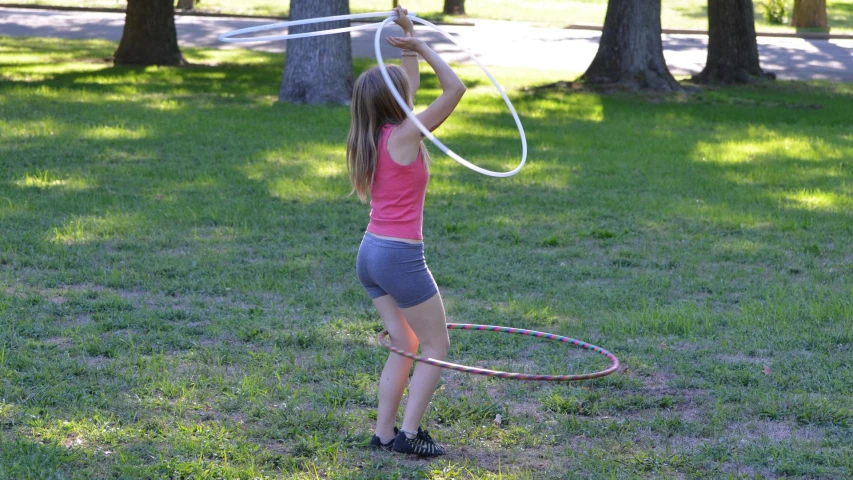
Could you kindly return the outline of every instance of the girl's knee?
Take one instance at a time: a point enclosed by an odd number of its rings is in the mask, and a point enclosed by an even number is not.
[[[443,359],[449,350],[449,338],[446,334],[430,340],[429,342],[420,342],[424,350],[428,350],[434,355],[440,355]]]
[[[410,352],[417,352],[420,343],[417,337],[413,334],[411,335],[407,335],[396,337],[392,336],[391,341],[392,345],[396,347],[404,350]]]

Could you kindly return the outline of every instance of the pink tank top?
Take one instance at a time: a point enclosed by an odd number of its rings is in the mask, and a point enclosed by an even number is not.
[[[370,191],[370,221],[366,231],[379,235],[416,240],[422,240],[423,208],[427,184],[429,180],[429,173],[423,162],[423,155],[419,152],[415,161],[410,165],[400,165],[392,159],[387,147],[387,141],[395,125],[387,124],[382,127],[379,139],[376,169]]]

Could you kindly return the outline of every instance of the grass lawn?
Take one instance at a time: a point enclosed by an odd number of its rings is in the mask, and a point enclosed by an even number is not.
[[[525,21],[560,27],[576,24],[603,24],[608,0],[560,0],[538,1],[508,0],[466,0],[466,13],[473,18]],[[707,0],[662,0],[662,24],[664,28],[707,29]],[[201,0],[196,8],[201,11],[247,15],[263,15],[286,16],[289,11],[289,2],[277,0]],[[828,21],[833,33],[853,33],[853,0],[826,0]],[[126,1],[120,0],[17,0],[13,3],[91,7],[125,8]],[[425,18],[442,19],[443,0],[408,0],[401,3]],[[393,2],[389,0],[350,0],[350,7],[353,13],[383,11],[390,10]],[[756,26],[760,31],[793,32],[794,28],[767,24],[764,15],[763,1],[754,1]],[[787,0],[788,20],[793,10],[793,0]],[[448,22],[458,17],[447,17]]]
[[[281,478],[308,479],[427,478],[841,478],[853,476],[853,112],[853,85],[786,82],[706,92],[686,99],[525,90],[561,79],[553,73],[494,68],[519,110],[530,141],[530,163],[512,179],[484,178],[435,151],[425,215],[426,258],[442,290],[450,321],[532,328],[588,340],[618,354],[625,369],[605,379],[573,384],[524,383],[446,372],[424,424],[451,453],[430,463],[366,450],[375,414],[378,375],[387,353],[375,341],[382,326],[355,275],[354,259],[369,209],[348,194],[344,155],[348,108],[278,105],[281,56],[245,51],[183,50],[197,68],[113,68],[105,62],[117,45],[98,41],[0,39],[0,478]],[[521,152],[511,118],[475,69],[460,68],[470,93],[438,135],[473,161],[488,168],[512,169]],[[601,368],[606,360],[556,344],[512,335],[452,331],[450,361],[535,373],[571,373]],[[419,105],[437,95],[436,79],[425,72]]]

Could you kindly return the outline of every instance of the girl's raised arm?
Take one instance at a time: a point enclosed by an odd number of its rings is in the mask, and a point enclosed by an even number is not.
[[[411,89],[411,98],[407,99],[413,104],[416,93],[420,85],[420,76],[418,62],[418,53],[410,51],[404,51],[402,58],[402,68],[406,71],[409,81]],[[414,27],[412,21],[407,18],[408,10],[398,5],[394,10],[397,14],[397,19],[394,21],[404,30],[404,37],[414,37]]]
[[[411,37],[390,37],[386,40],[393,46],[403,49],[405,55],[409,52],[414,52],[421,55],[424,59],[434,70],[442,88],[442,93],[427,109],[416,115],[428,130],[433,131],[445,121],[457,106],[466,90],[465,85],[441,57],[421,40]],[[407,118],[397,129],[398,140],[405,143],[414,142],[420,142],[422,134],[415,124]]]

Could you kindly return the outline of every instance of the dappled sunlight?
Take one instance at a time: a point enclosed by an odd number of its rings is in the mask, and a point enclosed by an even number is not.
[[[94,72],[105,69],[104,63],[78,63],[40,64],[31,64],[25,63],[20,65],[3,68],[0,72],[0,78],[11,81],[22,82],[39,82],[51,80],[60,75],[72,72],[77,73],[84,71]]]
[[[370,437],[385,351],[375,343],[382,323],[353,270],[369,209],[351,195],[344,155],[349,108],[278,103],[282,57],[202,50],[188,58],[235,65],[67,72],[44,84],[0,82],[0,161],[7,172],[0,187],[0,324],[0,419],[0,478],[31,475],[253,478],[377,477],[403,470],[415,476],[485,477],[501,475],[494,452],[506,452],[499,465],[512,465],[511,478],[564,475],[686,475],[715,460],[694,446],[727,445],[733,424],[762,421],[809,427],[815,439],[831,435],[850,421],[849,321],[853,138],[845,95],[777,82],[752,89],[720,88],[706,101],[668,102],[631,94],[599,95],[566,89],[509,90],[527,130],[531,158],[523,170],[511,178],[489,178],[467,169],[432,147],[431,179],[424,213],[425,255],[447,302],[448,320],[522,327],[577,337],[611,349],[629,369],[586,385],[529,384],[447,372],[424,423],[452,448],[449,462],[415,462],[358,448]],[[475,164],[504,172],[517,166],[521,147],[512,117],[488,85],[471,81],[468,96],[436,136]],[[573,373],[595,368],[602,357],[535,338],[458,331],[451,334],[451,361],[541,373]],[[842,447],[822,451],[810,442],[768,452],[755,434],[733,456],[744,468],[779,476],[782,457],[809,460],[788,474],[843,476]],[[827,401],[808,411],[788,408],[790,384],[821,393]],[[824,109],[767,108],[724,100],[732,96],[779,98]],[[21,39],[21,44],[92,58],[88,42],[42,44]],[[533,70],[517,71],[507,84],[542,85],[552,80]],[[641,445],[601,460],[594,454],[616,444]],[[673,439],[672,454],[650,447],[651,440]],[[818,416],[831,403],[845,406],[836,419]],[[17,48],[15,41],[0,40],[0,48]],[[806,349],[814,362],[796,362]]]
[[[125,237],[137,230],[147,222],[138,214],[116,213],[103,215],[91,215],[73,216],[60,225],[51,229],[47,234],[47,239],[52,243],[66,245],[82,245],[97,241],[102,241],[120,237]]]
[[[796,209],[811,211],[823,211],[827,212],[853,214],[853,197],[835,192],[830,192],[818,190],[802,190],[795,193],[785,193],[781,196],[786,200],[786,204]]]
[[[322,178],[338,177],[347,173],[346,165],[344,161],[338,161],[336,162],[319,162],[313,165],[313,174]]]
[[[179,110],[183,107],[182,103],[175,99],[166,97],[158,98],[156,96],[152,99],[149,95],[148,101],[144,103],[144,106],[149,109],[164,112],[171,112]]]
[[[838,147],[819,138],[798,137],[769,129],[767,127],[750,125],[744,131],[742,127],[722,127],[718,129],[714,140],[708,141],[697,141],[692,157],[698,161],[722,164],[750,163],[758,158],[762,160],[772,159],[793,158],[804,160],[823,161],[829,159],[841,158],[842,154]],[[736,135],[733,129],[738,128]]]
[[[741,238],[721,237],[715,241],[712,250],[715,255],[724,259],[735,259],[752,257],[757,255],[763,250],[767,248],[765,243],[753,241],[748,239]]]
[[[220,49],[183,48],[182,52],[186,60],[191,63],[199,63],[221,65],[225,64],[234,65],[260,65],[273,62],[278,63],[282,63],[282,55],[245,49],[246,48]]]
[[[570,121],[580,121],[594,123],[602,123],[605,119],[605,109],[602,95],[579,93],[568,94],[560,91],[538,91],[534,90],[517,102],[521,107],[517,106],[523,116],[544,120],[551,124],[564,124]]]
[[[19,406],[13,403],[6,403],[5,399],[0,400],[0,419],[11,419],[21,410]],[[5,362],[0,361],[0,365]],[[0,358],[0,360],[5,360],[4,358]]]
[[[47,117],[36,120],[23,120],[17,119],[13,121],[6,121],[0,120],[0,139],[27,139],[43,137],[61,136],[67,133],[67,125],[52,118]]]
[[[349,184],[346,178],[345,145],[321,144],[298,144],[258,154],[263,160],[250,163],[239,168],[248,179],[262,182],[267,185],[270,195],[275,198],[295,200],[312,200],[338,198],[347,193],[343,188],[348,188]],[[342,188],[335,188],[339,183]],[[333,181],[336,177],[340,181]]]
[[[27,188],[45,189],[54,188],[77,191],[85,190],[93,187],[85,178],[73,177],[61,178],[48,171],[38,171],[34,173],[27,174],[21,179],[14,181],[14,184],[20,187]]]
[[[772,226],[765,217],[756,217],[752,211],[741,208],[736,208],[727,203],[711,203],[698,199],[685,201],[672,209],[673,213],[678,213],[682,217],[701,224],[711,224],[717,228],[740,229],[766,229]]]
[[[91,126],[83,130],[80,134],[82,138],[93,140],[107,140],[130,139],[138,140],[144,138],[151,133],[144,127],[140,127],[132,129],[122,126],[100,125],[102,126]]]

